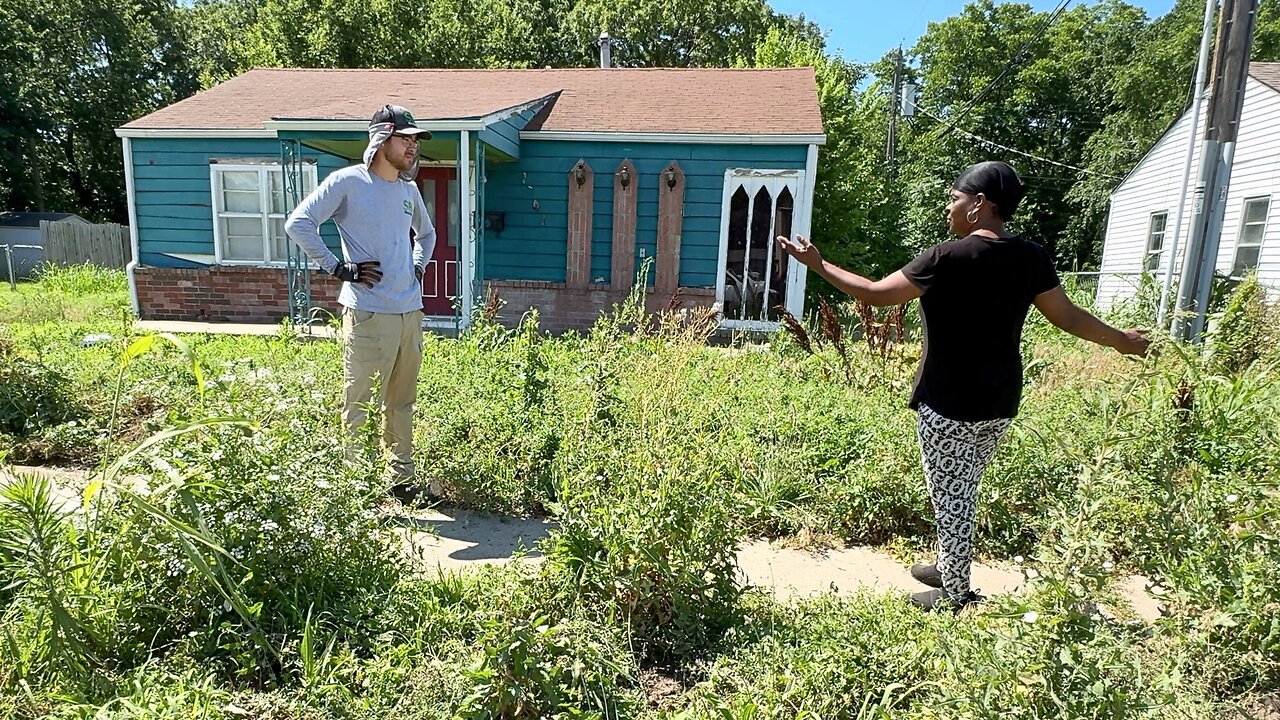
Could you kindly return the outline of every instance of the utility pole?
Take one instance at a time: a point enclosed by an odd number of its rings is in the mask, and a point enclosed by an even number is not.
[[[892,93],[889,105],[889,117],[885,160],[891,176],[894,172],[896,163],[896,131],[897,121],[900,110],[900,101],[902,84],[903,64],[903,54],[900,46],[897,51]]]
[[[1163,329],[1171,327],[1167,321],[1171,288],[1173,284],[1173,275],[1178,254],[1187,195],[1192,168],[1201,108],[1207,76],[1208,60],[1217,0],[1206,0],[1201,40],[1195,76],[1192,86],[1192,101],[1189,116],[1189,128],[1182,180],[1180,186],[1171,239],[1164,250],[1165,264],[1156,321],[1157,327]]]
[[[1215,270],[1239,124],[1248,74],[1249,60],[1258,0],[1223,0],[1214,57],[1210,104],[1207,111],[1206,130],[1201,147],[1201,160],[1194,194],[1191,226],[1178,294],[1175,336],[1185,341],[1199,342],[1203,337],[1208,302]]]

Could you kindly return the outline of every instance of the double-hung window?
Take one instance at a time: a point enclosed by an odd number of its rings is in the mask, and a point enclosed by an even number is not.
[[[1241,224],[1237,238],[1231,268],[1231,276],[1241,276],[1258,265],[1270,207],[1270,196],[1244,199]]]
[[[274,264],[286,262],[288,257],[288,239],[284,231],[284,223],[290,208],[286,208],[283,187],[283,175],[279,164],[270,162],[254,163],[239,161],[234,163],[214,163],[210,165],[211,171],[216,259],[221,264]],[[316,165],[309,163],[304,165],[301,180],[300,197],[304,197],[315,188],[317,180]]]
[[[1167,226],[1168,211],[1151,213],[1150,219],[1143,267],[1145,271],[1152,272],[1158,269],[1160,265],[1160,260],[1163,249]]]

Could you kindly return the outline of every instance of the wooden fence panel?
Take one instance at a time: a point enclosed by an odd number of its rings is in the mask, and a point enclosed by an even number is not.
[[[110,268],[124,268],[132,258],[128,227],[117,224],[79,224],[42,221],[40,225],[45,258],[47,262],[63,266],[88,263]]]

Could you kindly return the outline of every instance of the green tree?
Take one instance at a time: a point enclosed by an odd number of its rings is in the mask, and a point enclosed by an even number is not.
[[[1115,108],[1106,89],[1111,76],[1128,62],[1147,19],[1141,10],[1117,0],[1076,7],[1055,15],[1035,12],[1028,4],[995,4],[990,0],[968,4],[959,15],[931,25],[912,51],[919,63],[920,111],[904,139],[906,162],[902,179],[907,202],[905,225],[914,236],[933,242],[944,238],[941,212],[950,180],[965,166],[984,159],[1003,159],[1018,168],[1030,187],[1015,224],[1019,231],[1043,241],[1053,250],[1060,267],[1086,266],[1101,238],[1100,224],[1079,222],[1078,208],[1062,200],[1083,173],[1063,166],[1083,166],[1086,142]]]
[[[712,67],[729,65],[737,58],[751,57],[756,43],[772,23],[773,14],[765,0],[578,0],[568,14],[563,25],[580,66],[595,65],[598,51],[597,38],[601,32],[608,32],[614,40],[614,65],[632,67]]]
[[[887,140],[888,86],[878,79],[862,92],[857,91],[865,76],[864,68],[826,54],[820,29],[802,18],[780,17],[755,48],[752,65],[759,67],[814,67],[827,142],[819,151],[818,175],[816,180],[812,234],[830,260],[863,273],[878,276],[895,270],[910,257],[897,226],[901,210],[898,191],[883,157]],[[817,292],[834,292],[826,283],[819,281],[810,286]]]
[[[7,206],[25,210],[40,205],[52,210],[75,211],[94,219],[126,220],[120,141],[113,135],[116,127],[194,91],[194,77],[186,68],[185,51],[172,0],[72,0],[56,3],[33,0],[15,0],[0,9],[0,24],[5,34],[5,69],[0,79],[0,112],[5,113],[5,132],[0,138],[0,161],[5,175],[0,188],[8,194],[0,200]]]
[[[1191,85],[1201,37],[1204,7],[1202,0],[1179,0],[1169,13],[1149,24],[1137,37],[1135,50],[1125,63],[1115,66],[1114,73],[1101,91],[1112,101],[1113,109],[1104,119],[1102,125],[1086,142],[1085,161],[1092,174],[1085,175],[1068,193],[1067,200],[1077,209],[1080,227],[1088,228],[1079,235],[1094,239],[1089,258],[1098,263],[1110,197],[1124,175],[1132,169],[1189,106]],[[1259,61],[1280,60],[1280,1],[1263,0],[1256,21],[1252,58]]]

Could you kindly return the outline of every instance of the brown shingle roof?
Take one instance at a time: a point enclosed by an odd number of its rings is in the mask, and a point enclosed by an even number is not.
[[[1249,75],[1274,90],[1280,93],[1280,62],[1251,62],[1249,66]]]
[[[390,102],[408,107],[419,120],[475,118],[558,93],[549,110],[540,114],[528,129],[573,131],[762,134],[817,134],[823,132],[814,71],[810,68],[778,69],[564,69],[542,70],[434,70],[256,69],[123,126],[127,129],[262,129],[264,121],[272,119],[367,120],[378,106]]]

